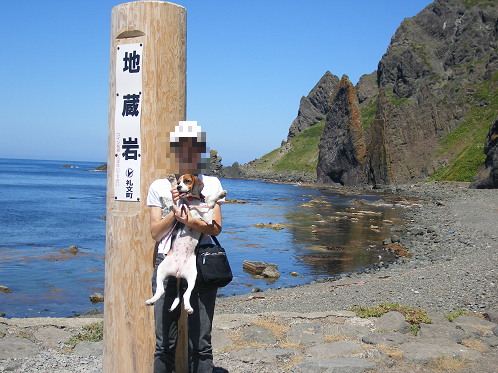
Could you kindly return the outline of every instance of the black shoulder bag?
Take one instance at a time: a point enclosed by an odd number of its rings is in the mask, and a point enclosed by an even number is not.
[[[215,236],[210,236],[216,244],[204,244],[202,245],[198,244],[196,248],[197,272],[197,283],[204,286],[223,287],[232,281],[233,275],[225,251],[221,246]],[[202,235],[199,241],[201,241]]]

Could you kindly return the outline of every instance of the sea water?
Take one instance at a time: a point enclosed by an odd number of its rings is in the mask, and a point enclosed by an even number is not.
[[[93,305],[88,298],[94,292],[104,293],[104,281],[106,172],[92,171],[100,163],[0,159],[0,285],[11,289],[12,293],[0,293],[0,311],[10,317],[48,316],[55,317],[66,317],[95,308],[103,309],[103,303]],[[234,275],[233,282],[219,291],[220,297],[247,293],[256,287],[263,289],[300,285],[318,279],[356,271],[380,261],[379,254],[385,261],[393,258],[378,247],[382,240],[391,235],[390,229],[393,224],[401,224],[402,208],[390,205],[354,204],[355,200],[376,201],[385,197],[373,193],[345,194],[325,188],[321,189],[251,180],[221,179],[222,187],[228,191],[228,199],[246,203],[228,203],[222,206],[223,232],[218,238],[227,253]],[[276,280],[256,278],[250,273],[243,270],[243,260],[277,263],[281,277]],[[283,230],[257,227],[261,224],[282,224]],[[78,248],[76,255],[67,251],[72,244]]]

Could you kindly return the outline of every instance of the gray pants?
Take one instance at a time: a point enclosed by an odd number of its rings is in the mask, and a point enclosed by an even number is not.
[[[216,287],[204,287],[196,285],[191,296],[191,304],[195,312],[188,316],[189,348],[189,370],[194,373],[212,373],[213,367],[213,358],[211,340],[211,333],[217,289]],[[154,373],[175,373],[175,355],[178,333],[178,321],[180,317],[183,302],[174,310],[170,313],[169,309],[176,296],[176,278],[172,277],[164,281],[165,292],[155,304],[154,309],[156,343],[154,357]],[[152,279],[152,289],[155,294],[157,268],[164,258],[160,253],[156,261],[154,273]],[[180,286],[180,291],[184,291],[184,286]]]

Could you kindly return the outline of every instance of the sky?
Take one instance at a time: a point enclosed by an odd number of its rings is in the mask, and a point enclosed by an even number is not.
[[[280,146],[297,114],[301,97],[306,96],[327,70],[341,78],[345,73],[355,85],[361,76],[375,71],[395,32],[403,20],[414,16],[433,1],[427,0],[289,0],[271,1],[179,0],[175,3],[187,9],[187,120],[196,121],[206,133],[209,147],[218,151],[223,165],[242,164],[258,158]],[[0,158],[9,158],[107,162],[110,28],[111,9],[123,1],[105,0],[21,0],[11,1],[3,0],[0,18],[2,55],[0,65],[0,101]]]

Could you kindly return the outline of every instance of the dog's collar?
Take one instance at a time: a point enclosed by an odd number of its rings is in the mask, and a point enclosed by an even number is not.
[[[189,201],[193,201],[194,199],[198,199],[202,202],[205,202],[205,198],[202,194],[202,192],[199,197],[190,196],[185,198]]]

